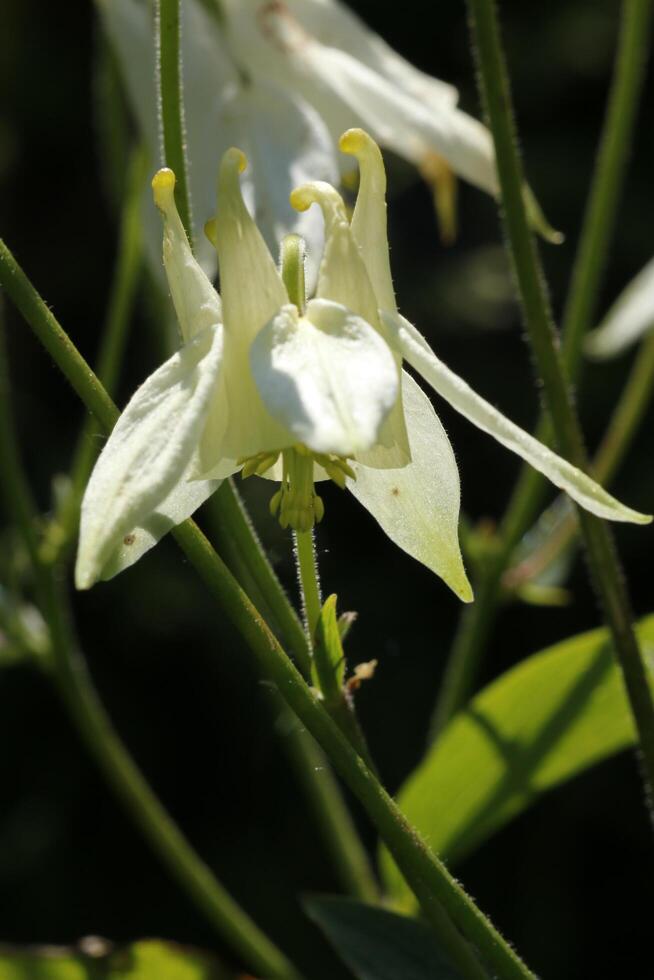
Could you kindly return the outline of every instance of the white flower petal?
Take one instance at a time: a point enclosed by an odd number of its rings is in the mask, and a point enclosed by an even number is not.
[[[195,450],[204,423],[210,396],[221,366],[222,352],[222,330],[209,327],[155,371],[136,392],[118,421],[96,464],[86,489],[81,511],[80,536],[76,568],[77,588],[88,588],[103,574],[103,570],[123,538],[150,517],[165,500],[182,477]]]
[[[385,342],[370,324],[341,305],[323,300],[315,300],[309,303],[305,316],[300,317],[294,305],[285,306],[261,331],[252,345],[250,359],[253,375],[268,410],[301,442],[314,451],[348,457],[370,448],[377,442],[383,421],[395,403],[398,395],[398,372],[392,353]]]
[[[443,105],[454,106],[458,100],[458,91],[452,86],[420,71],[391,48],[382,38],[369,28],[353,13],[342,4],[328,0],[286,0],[286,5],[303,27],[325,45],[340,48],[424,103],[440,110]]]
[[[479,428],[493,436],[496,440],[525,460],[588,511],[606,519],[644,524],[650,522],[652,518],[624,506],[604,490],[593,480],[576,467],[553,452],[504,416],[475,392],[437,358],[425,340],[411,324],[397,313],[383,312],[382,317],[390,330],[395,330],[396,345],[405,358],[436,392],[448,401],[452,407]]]
[[[196,466],[196,462],[193,458],[186,471],[168,496],[144,520],[121,539],[118,546],[104,565],[100,579],[109,580],[132,565],[139,559],[173,528],[189,517],[217,490],[221,483],[221,479],[189,482],[191,474]]]
[[[253,79],[246,88],[232,89],[223,102],[223,136],[228,145],[241,147],[251,164],[243,177],[243,194],[272,254],[276,256],[280,241],[289,233],[299,234],[307,244],[306,282],[309,296],[314,292],[324,239],[323,222],[315,210],[300,214],[290,206],[289,195],[294,187],[313,178],[337,184],[339,175],[336,147],[319,115],[311,106],[274,84]]]
[[[379,318],[377,300],[360,249],[353,235],[342,198],[334,188],[323,182],[316,181],[301,186],[291,193],[291,203],[299,210],[306,210],[314,203],[318,204],[322,211],[325,224],[325,248],[319,272],[316,296],[341,304],[377,329],[385,339],[386,329]],[[393,452],[387,454],[388,466],[402,466],[411,458],[401,404],[399,398],[382,427],[379,442]],[[399,375],[400,359],[396,357],[397,370]]]
[[[611,307],[600,326],[586,338],[585,347],[586,352],[590,357],[598,359],[609,358],[618,354],[635,342],[646,332],[654,326],[654,259],[652,259],[629,284]]]
[[[292,86],[316,108],[335,136],[351,126],[361,126],[370,131],[378,142],[418,165],[430,154],[436,152],[444,157],[456,173],[490,193],[497,193],[497,181],[492,140],[489,133],[481,123],[457,109],[447,99],[428,101],[411,89],[399,86],[397,77],[388,77],[362,61],[357,53],[349,53],[340,46],[323,45],[282,5],[268,4],[258,14],[259,38],[248,23],[252,13],[244,6],[240,19],[235,13],[236,38],[240,53],[262,74],[269,74],[281,84]]]
[[[222,309],[220,297],[192,253],[187,237],[176,207],[174,194],[175,176],[171,170],[165,168],[156,174],[152,182],[154,200],[164,219],[163,258],[167,279],[184,342],[188,341],[207,327],[222,323]]]
[[[260,397],[249,368],[249,349],[256,335],[288,301],[288,296],[275,263],[242,198],[239,175],[246,163],[243,152],[231,148],[224,156],[219,169],[216,232],[225,333],[224,392],[223,403],[229,409],[229,420],[221,447],[213,446],[218,458],[238,458],[285,447],[292,442],[291,434],[269,415]]]
[[[458,523],[460,503],[460,492],[458,470],[450,442],[428,399],[409,375],[404,374],[402,387],[404,408],[409,434],[412,462],[403,468],[377,470],[355,463],[356,481],[348,480],[348,488],[366,509],[374,516],[390,539],[405,551],[436,573],[465,603],[472,600],[472,591],[463,566],[458,540]]]
[[[361,252],[379,307],[386,310],[397,309],[391,274],[387,233],[386,178],[385,168],[379,147],[369,135],[360,129],[350,129],[340,137],[339,146],[343,152],[355,156],[359,164],[360,182],[351,223],[351,232]]]

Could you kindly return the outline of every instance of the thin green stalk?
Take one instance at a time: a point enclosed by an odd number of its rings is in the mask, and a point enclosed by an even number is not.
[[[575,465],[586,468],[586,457],[580,430],[557,351],[549,304],[535,244],[528,225],[522,194],[524,179],[516,139],[508,80],[495,9],[492,0],[468,0],[479,62],[482,95],[493,136],[508,240],[523,309],[525,322],[541,377],[545,396],[558,442],[563,452]],[[579,518],[590,568],[604,611],[624,678],[639,737],[646,787],[654,788],[654,700],[648,685],[646,669],[633,629],[629,599],[625,582],[607,525],[585,511],[579,510]]]
[[[12,422],[3,335],[0,339],[0,445],[0,483],[8,508],[20,530],[30,555],[39,605],[49,629],[51,646],[50,665],[54,681],[85,744],[104,772],[109,782],[155,851],[212,924],[250,968],[281,980],[299,980],[299,975],[284,956],[234,901],[191,847],[150,788],[117,735],[94,690],[84,661],[76,647],[57,568],[42,561],[36,533],[38,518],[22,468]]]
[[[142,245],[140,210],[140,198],[146,166],[146,155],[142,148],[133,153],[128,171],[117,245],[117,262],[110,291],[107,313],[98,359],[97,373],[106,389],[111,392],[115,386],[124,352],[141,269]],[[70,475],[70,489],[57,513],[48,528],[42,546],[42,554],[45,561],[56,563],[74,539],[78,526],[80,501],[98,451],[100,430],[93,417],[89,415],[86,419],[75,450]]]
[[[366,902],[375,903],[379,901],[379,889],[366,854],[331,768],[320,747],[279,697],[275,706],[280,715],[284,746],[291,756],[297,776],[304,790],[343,887],[350,894]],[[230,481],[225,481],[215,496],[221,503],[209,511],[221,556],[254,605],[262,612],[269,608],[283,642],[294,656],[299,669],[306,680],[311,680],[311,657],[308,639],[260,544],[246,511]],[[267,615],[263,615],[267,623],[272,622]]]
[[[235,487],[230,479],[224,481],[209,503],[209,515],[212,533],[218,545],[218,551],[261,611],[269,611],[268,622],[276,625],[286,646],[295,658],[305,678],[311,677],[311,660],[309,643],[301,623],[263,549],[254,527]]]
[[[186,143],[185,136],[182,87],[180,0],[156,0],[155,6],[157,31],[157,71],[160,124],[165,164],[174,171],[176,177],[175,194],[178,210],[184,226],[188,231],[192,228],[190,195],[188,183],[188,169],[185,150]],[[189,240],[193,246],[193,237],[189,234]]]
[[[650,40],[647,23],[652,0],[624,0],[620,38],[599,152],[574,268],[573,280],[564,319],[563,351],[568,375],[573,381],[579,366],[579,353],[583,336],[589,326],[614,223],[616,210],[624,180],[628,151],[632,138],[636,112]],[[533,521],[545,495],[545,481],[539,473],[524,465],[499,531],[502,553],[485,569],[481,582],[476,585],[477,603],[464,611],[449,659],[434,716],[435,734],[467,700],[473,690],[480,660],[497,616],[502,593],[501,579],[515,546]],[[550,420],[543,416],[537,427],[537,437],[548,444],[553,439]]]
[[[484,973],[470,947],[469,942],[490,970],[506,980],[523,980],[534,976],[442,864],[430,851],[318,701],[263,620],[206,538],[192,521],[187,520],[172,533],[219,603],[225,614],[240,632],[255,654],[266,675],[272,679],[284,699],[324,750],[341,776],[365,809],[440,937],[444,946],[465,977],[479,979]],[[4,244],[0,242],[0,281],[80,396],[108,433],[119,415],[110,398],[90,368],[33,289]]]
[[[575,260],[562,322],[563,344],[563,363],[570,377],[577,377],[584,336],[592,326],[601,290],[601,281],[615,224],[632,142],[639,101],[644,81],[651,37],[652,0],[623,0],[621,23],[613,76],[595,168]]]
[[[315,632],[322,606],[313,532],[294,531],[295,551],[299,584],[306,629],[311,646],[314,646]]]

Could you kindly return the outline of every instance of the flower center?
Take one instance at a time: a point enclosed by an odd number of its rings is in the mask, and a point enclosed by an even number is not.
[[[341,488],[345,488],[347,476],[356,480],[356,475],[346,459],[312,451],[302,444],[297,445],[281,451],[283,467],[281,485],[270,501],[271,515],[277,516],[281,526],[299,531],[307,531],[322,520],[324,513],[324,505],[320,496],[315,492],[314,479],[314,465],[317,464],[323,468],[329,478]],[[254,474],[262,476],[276,463],[280,452],[261,453],[243,460],[242,476],[246,478]]]

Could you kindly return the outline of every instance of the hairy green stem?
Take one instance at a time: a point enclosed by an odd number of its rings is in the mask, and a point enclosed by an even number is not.
[[[582,469],[586,469],[586,455],[579,426],[558,354],[547,294],[535,244],[528,225],[522,194],[524,180],[515,132],[508,79],[493,0],[468,0],[479,62],[482,96],[493,136],[510,254],[519,290],[526,325],[543,385],[544,394],[558,443],[565,456]],[[628,592],[607,524],[581,509],[579,519],[590,568],[614,642],[638,732],[646,786],[654,788],[654,701],[647,682],[646,670],[633,628]]]
[[[651,0],[627,0],[623,3],[622,24],[613,78],[603,130],[603,134],[576,260],[572,287],[566,308],[563,342],[564,358],[570,379],[574,378],[579,365],[579,350],[592,314],[624,178],[628,147],[631,143],[637,107],[650,40],[646,26]],[[546,485],[542,476],[525,464],[512,495],[499,531],[501,553],[485,569],[476,588],[477,602],[463,612],[449,659],[434,715],[434,734],[438,732],[454,713],[465,704],[474,687],[480,661],[496,619],[502,594],[502,577],[515,546],[533,521],[545,497]],[[541,441],[548,442],[553,438],[549,418],[542,417],[535,433]]]
[[[54,681],[85,744],[105,774],[110,784],[158,855],[213,925],[250,968],[284,980],[299,980],[299,975],[284,956],[234,901],[191,847],[152,791],[117,735],[95,692],[84,661],[76,646],[58,568],[42,560],[36,532],[38,517],[21,464],[12,422],[3,334],[0,338],[0,456],[3,462],[0,472],[0,483],[8,508],[20,530],[30,556],[39,606],[49,629],[51,648],[49,663]]]
[[[621,395],[606,432],[593,461],[592,470],[596,478],[605,485],[609,484],[631,446],[639,425],[654,394],[654,332],[651,332],[640,347],[626,385]],[[550,522],[553,529],[548,535],[547,540],[521,559],[520,563],[506,572],[504,578],[510,586],[519,585],[542,574],[573,543],[578,531],[578,522],[575,514],[570,508],[557,521]],[[559,496],[545,514],[559,514],[561,500]]]
[[[570,377],[577,377],[584,336],[592,326],[601,290],[601,280],[615,223],[631,147],[639,100],[643,85],[650,44],[652,0],[623,0],[619,38],[613,76],[595,168],[573,269],[571,281],[562,322],[563,342],[563,363]]]
[[[155,6],[157,31],[157,71],[160,127],[165,165],[171,168],[176,175],[175,196],[178,210],[185,228],[189,231],[192,227],[190,194],[188,182],[188,169],[185,150],[184,103],[182,95],[183,81],[182,74],[180,0],[156,0]],[[193,238],[189,234],[189,241],[193,247]]]
[[[281,695],[323,749],[341,776],[365,809],[440,937],[444,947],[465,976],[477,980],[485,975],[472,950],[471,945],[491,971],[507,980],[533,978],[533,974],[408,823],[399,809],[315,697],[258,612],[195,523],[188,519],[172,533],[219,603],[225,614],[248,642],[266,675],[272,679]],[[92,371],[17,265],[5,245],[0,242],[0,280],[84,402],[108,433],[119,415],[110,398]]]
[[[298,578],[306,628],[310,646],[313,647],[316,629],[322,606],[313,531],[297,531],[292,533],[294,537]]]
[[[261,611],[268,610],[267,621],[275,625],[287,648],[293,655],[303,675],[308,679],[311,675],[311,659],[309,642],[301,623],[265,553],[254,527],[235,487],[230,479],[224,481],[209,503],[209,512],[212,534],[216,539],[219,551],[250,596]]]
[[[330,854],[342,885],[348,892],[364,901],[375,903],[379,900],[379,889],[368,859],[330,766],[321,749],[288,708],[282,698],[278,697],[274,706],[280,714],[281,727],[285,734],[283,745],[290,754],[298,777]],[[265,613],[266,622],[277,626],[280,637],[294,657],[300,671],[307,681],[311,679],[311,658],[309,641],[261,546],[246,511],[230,481],[225,481],[212,499],[220,499],[220,505],[209,508],[211,524],[217,540],[219,552],[241,586],[260,612],[270,611],[272,619]]]

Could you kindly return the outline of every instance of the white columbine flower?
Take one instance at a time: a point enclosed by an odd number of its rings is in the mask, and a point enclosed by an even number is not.
[[[382,145],[415,164],[423,174],[433,173],[444,159],[455,173],[492,194],[497,188],[492,142],[486,127],[457,107],[457,89],[417,70],[341,4],[332,0],[289,0],[285,3],[256,0],[223,0],[220,23],[196,0],[183,0],[182,51],[185,114],[194,236],[199,262],[210,277],[215,273],[215,254],[201,234],[204,221],[211,212],[214,189],[214,166],[229,146],[240,146],[254,165],[244,178],[243,192],[249,208],[273,253],[285,233],[298,232],[308,242],[308,283],[313,290],[322,246],[322,223],[315,209],[300,215],[289,206],[289,191],[308,179],[338,183],[337,139],[349,127],[362,126]],[[109,37],[118,55],[131,105],[154,162],[159,159],[155,82],[155,56],[151,7],[145,0],[97,0]],[[146,239],[151,261],[159,264],[158,228],[145,215]]]
[[[608,311],[599,327],[586,337],[585,350],[590,357],[600,360],[617,355],[639,340],[642,336],[654,327],[654,259],[651,259],[622,292]]]
[[[351,224],[338,191],[324,181],[305,184],[292,193],[292,204],[303,211],[318,203],[325,223],[325,243],[315,296],[305,307],[302,295],[293,288],[291,301],[285,283],[243,201],[239,175],[246,163],[242,152],[231,148],[222,159],[218,180],[217,217],[210,230],[217,249],[223,294],[220,298],[192,254],[174,203],[174,174],[161,170],[153,180],[155,200],[164,217],[164,263],[184,342],[182,348],[143,383],[122,414],[93,471],[83,501],[75,582],[82,589],[129,566],[171,527],[192,513],[224,477],[241,469],[281,481],[270,507],[284,525],[307,531],[324,513],[313,482],[328,478],[348,487],[398,545],[433,570],[466,602],[472,598],[458,546],[459,477],[450,443],[427,397],[400,366],[403,358],[459,412],[533,465],[588,510],[605,518],[643,523],[650,519],[623,506],[588,477],[509,421],[473,391],[437,358],[421,335],[397,312],[390,272],[386,233],[385,174],[379,148],[365,132],[351,129],[341,140],[342,149],[358,158],[361,184]]]

